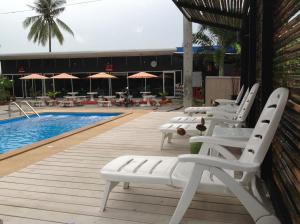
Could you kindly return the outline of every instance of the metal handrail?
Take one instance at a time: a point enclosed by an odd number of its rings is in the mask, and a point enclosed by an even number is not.
[[[9,117],[11,117],[11,105],[15,105],[19,110],[20,111],[20,115],[21,115],[21,111],[29,120],[30,118],[26,113],[20,106],[20,105],[15,102],[10,102],[8,108]]]
[[[38,113],[27,101],[24,100],[20,102],[23,103],[27,105],[39,118],[40,116]]]

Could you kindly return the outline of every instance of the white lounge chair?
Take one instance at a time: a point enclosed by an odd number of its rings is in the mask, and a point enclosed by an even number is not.
[[[185,130],[185,136],[189,137],[194,136],[206,134],[204,135],[211,136],[216,125],[223,126],[227,126],[238,128],[243,126],[253,104],[258,90],[259,84],[255,84],[252,88],[238,114],[234,114],[223,112],[218,112],[213,113],[211,117],[207,116],[203,117],[175,117],[171,119],[169,123],[164,124],[160,126],[160,130],[162,134],[161,145],[162,150],[165,140],[168,139],[169,144],[176,133],[177,135],[177,131],[180,127]],[[195,127],[200,123],[201,118],[204,118],[206,123],[207,128],[206,132],[202,133]],[[249,135],[245,136],[237,135],[237,139],[245,139]],[[232,136],[230,133],[230,139]]]
[[[101,171],[103,178],[107,180],[101,205],[101,209],[104,210],[111,190],[120,182],[124,182],[124,187],[129,188],[129,182],[138,182],[154,184],[165,184],[183,188],[183,192],[169,224],[179,224],[190,204],[196,191],[222,192],[225,193],[229,191],[233,193],[241,202],[248,211],[256,224],[280,224],[279,220],[265,208],[261,196],[257,190],[255,183],[260,171],[260,166],[264,159],[283,113],[288,96],[288,90],[284,88],[278,88],[270,96],[261,114],[250,138],[247,142],[224,139],[205,136],[200,136],[191,138],[190,142],[203,142],[199,155],[189,154],[176,157],[146,156],[122,156],[115,159],[104,166]],[[238,159],[225,147],[238,147],[242,149],[242,155]],[[223,156],[221,157],[214,157],[206,155],[209,149],[215,150]]]
[[[237,104],[225,104],[217,106],[201,107],[189,107],[185,108],[184,112],[191,116],[195,114],[201,113],[205,113],[209,112],[209,113],[217,111],[221,111],[222,112],[224,111],[230,113],[234,113],[238,112],[238,111],[244,103],[248,96],[249,92],[249,88],[248,88],[243,97],[239,105]],[[256,83],[251,87],[250,93],[252,89],[253,91],[253,87],[258,88],[260,84]]]
[[[245,93],[239,105],[235,104],[227,104],[215,106],[210,106],[204,107],[206,106],[196,107],[189,107],[185,108],[184,112],[188,114],[190,116],[194,116],[192,115],[200,113],[203,114],[208,113],[216,111],[224,111],[230,113],[235,113],[238,111],[245,101],[249,93],[249,88],[248,88]]]
[[[231,117],[235,116],[242,110],[243,106],[248,98],[249,94],[249,90],[247,90],[240,105],[236,109],[230,110],[225,109],[222,107],[190,107],[185,110],[185,113],[188,113],[189,116],[180,116],[172,118],[169,122],[178,123],[192,123],[199,122],[203,116],[211,116],[224,114],[224,116],[228,116]],[[200,113],[200,116],[192,117],[193,114],[197,114]],[[252,95],[250,96],[255,98],[256,95]],[[258,88],[260,86],[254,86]]]
[[[220,105],[224,105],[231,104],[238,105],[240,102],[242,98],[244,91],[244,85],[243,85],[238,94],[237,98],[235,100],[225,99],[215,99],[214,101],[218,103]]]
[[[215,116],[219,117],[223,115],[226,119],[226,117],[231,119],[235,117],[239,116],[239,113],[244,110],[248,110],[248,107],[250,107],[249,110],[250,110],[252,106],[258,91],[259,86],[258,82],[251,87],[250,93],[246,92],[241,103],[238,107],[238,108],[235,113],[230,113],[225,111],[213,109],[214,108],[219,108],[217,107],[203,107],[206,108],[212,108],[208,110],[206,110],[206,114],[203,114],[199,117],[184,116],[180,116],[172,118],[169,122],[172,123],[195,123],[199,122],[200,119],[201,121],[201,117],[208,116],[213,117],[211,116]],[[190,116],[194,113],[201,112],[201,111],[201,107],[195,108],[190,107],[190,109],[186,109],[186,111]],[[247,104],[245,104],[246,102],[247,100]],[[205,110],[202,111],[203,112],[205,112]]]

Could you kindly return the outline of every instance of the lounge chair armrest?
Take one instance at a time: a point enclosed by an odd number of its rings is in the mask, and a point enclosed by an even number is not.
[[[199,142],[213,144],[225,146],[232,147],[241,148],[245,148],[247,143],[247,141],[243,141],[230,139],[214,137],[210,136],[193,136],[195,137],[191,137],[189,140],[190,143],[197,142]]]
[[[235,100],[230,100],[220,99],[216,99],[215,102],[217,102],[220,106],[223,105],[236,105]]]
[[[260,166],[260,164],[256,163],[247,163],[241,162],[237,160],[228,160],[217,157],[213,157],[205,155],[201,155],[185,154],[187,155],[182,155],[178,156],[179,162],[188,162],[197,163],[206,166],[215,167],[224,169],[228,169],[237,171],[254,172],[259,170]]]
[[[240,121],[230,119],[220,116],[207,116],[206,115],[205,120],[214,122],[215,123],[223,123],[238,124],[242,122]]]
[[[216,109],[214,110],[208,111],[207,114],[209,118],[222,118],[232,120],[236,115],[235,113],[231,113],[223,111],[217,110]]]

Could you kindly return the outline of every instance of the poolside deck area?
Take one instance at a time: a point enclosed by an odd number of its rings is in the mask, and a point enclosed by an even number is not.
[[[0,218],[7,224],[48,224],[52,223],[81,224],[116,224],[122,223],[127,224],[150,223],[156,224],[167,223],[173,213],[181,194],[181,190],[166,186],[132,183],[130,189],[125,190],[120,186],[116,187],[111,194],[108,203],[108,209],[104,212],[100,212],[99,207],[104,187],[104,182],[99,172],[102,166],[117,156],[126,154],[175,156],[184,153],[188,153],[187,139],[176,140],[174,144],[167,145],[161,153],[160,148],[161,135],[157,128],[174,116],[178,116],[181,112],[150,112],[126,123],[112,128],[100,134],[18,171],[5,176],[0,179]],[[253,222],[248,213],[236,198],[232,196],[205,194],[197,194],[185,216],[183,223],[219,224],[230,223],[238,223],[249,224]]]

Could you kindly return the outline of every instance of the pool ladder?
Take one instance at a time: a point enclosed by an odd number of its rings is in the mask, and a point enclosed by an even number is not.
[[[26,100],[22,101],[18,104],[19,103],[13,102],[13,101],[9,103],[8,108],[8,113],[10,118],[11,116],[12,111],[11,106],[13,105],[17,107],[19,110],[21,116],[22,112],[29,120],[30,118],[26,112],[22,109],[21,105],[24,104],[30,108],[32,112],[36,114],[39,118],[40,116],[36,110],[26,101],[24,101]]]

